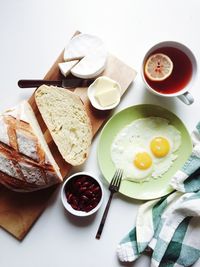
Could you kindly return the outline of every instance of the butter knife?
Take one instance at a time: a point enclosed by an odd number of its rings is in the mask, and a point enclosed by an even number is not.
[[[70,89],[70,88],[83,87],[88,87],[94,80],[95,79],[90,79],[72,78],[67,78],[69,79],[55,80],[41,80],[29,79],[19,80],[18,82],[18,86],[21,88],[29,88],[38,87],[44,84],[51,86],[49,85],[57,86]]]

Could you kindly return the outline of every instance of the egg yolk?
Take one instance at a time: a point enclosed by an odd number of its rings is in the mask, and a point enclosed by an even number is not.
[[[152,152],[156,157],[160,158],[165,156],[169,153],[170,147],[170,145],[167,139],[162,137],[155,137],[151,142],[150,147]]]
[[[133,162],[135,166],[139,169],[144,170],[149,169],[147,168],[151,167],[152,163],[152,159],[150,155],[146,152],[140,152],[136,154]]]

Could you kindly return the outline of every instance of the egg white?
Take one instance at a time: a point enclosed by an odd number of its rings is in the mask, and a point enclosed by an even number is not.
[[[113,142],[111,146],[111,156],[112,160],[116,167],[121,167],[124,171],[124,176],[128,179],[136,182],[148,180],[151,177],[155,178],[162,177],[162,175],[168,171],[177,157],[176,152],[181,144],[181,133],[172,125],[170,125],[168,120],[158,117],[146,117],[148,118],[139,119],[134,121],[130,124],[125,127],[118,133]],[[161,158],[156,157],[152,152],[150,148],[150,142],[156,137],[162,137],[167,139],[170,145],[170,149],[169,153],[165,156]],[[133,163],[134,157],[137,154],[135,153],[145,151],[151,155],[153,163],[150,169],[145,170],[141,170],[136,167]]]

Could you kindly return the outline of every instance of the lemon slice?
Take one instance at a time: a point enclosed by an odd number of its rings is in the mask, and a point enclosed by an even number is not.
[[[162,81],[169,77],[171,75],[173,68],[173,63],[170,58],[166,55],[161,53],[157,53],[152,55],[151,55],[146,62],[145,67],[145,73],[148,78],[153,81]]]

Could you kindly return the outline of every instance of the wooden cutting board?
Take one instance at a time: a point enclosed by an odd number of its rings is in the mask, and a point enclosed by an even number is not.
[[[48,203],[48,201],[58,187],[56,186],[43,190],[30,193],[19,193],[13,192],[0,185],[0,226],[3,228],[19,240],[22,240],[28,232],[31,227],[43,211]],[[123,94],[135,78],[136,74],[135,70],[134,70],[112,55],[109,55],[106,68],[102,75],[105,75],[117,81],[122,86]],[[48,144],[61,170],[63,177],[67,177],[71,169],[70,165],[65,163],[52,140],[51,136],[44,123],[37,108],[34,99],[33,95],[29,100],[29,101],[33,108]],[[87,97],[87,88],[75,88],[74,93],[80,96],[84,103],[92,124],[93,130],[93,135],[95,135],[98,130],[109,116],[111,112],[99,111],[95,110],[91,105]],[[46,75],[44,79],[52,80],[61,79],[61,75],[59,71],[58,64],[59,62],[63,62],[63,50],[62,52],[56,61]]]

